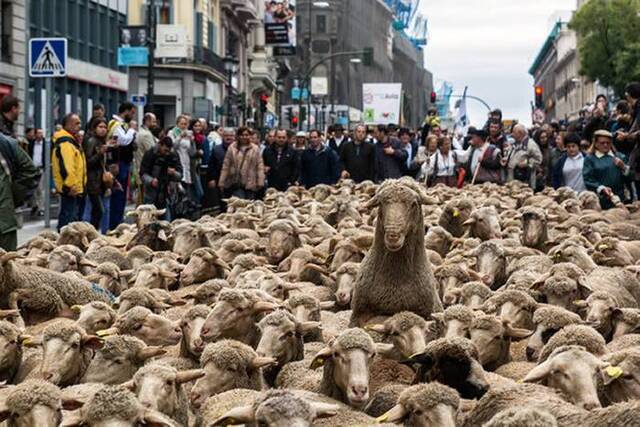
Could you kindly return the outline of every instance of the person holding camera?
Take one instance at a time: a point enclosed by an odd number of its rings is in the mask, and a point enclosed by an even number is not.
[[[158,209],[164,209],[169,208],[168,203],[169,197],[173,187],[181,181],[183,173],[181,163],[177,155],[173,150],[174,143],[170,137],[164,137],[156,146],[145,153],[142,159],[140,169],[140,173],[144,188],[144,204],[154,204]],[[169,220],[172,213],[168,210],[165,214],[165,218]]]

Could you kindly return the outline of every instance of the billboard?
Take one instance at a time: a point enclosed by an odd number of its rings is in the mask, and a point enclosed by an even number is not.
[[[147,65],[148,57],[147,39],[148,35],[146,26],[124,26],[120,28],[119,34],[120,44],[118,48],[117,58],[118,66],[143,66]]]
[[[184,25],[157,25],[156,30],[156,45],[155,56],[158,58],[184,58],[188,57],[188,43],[187,30]]]
[[[269,46],[274,46],[274,55],[295,55],[296,39],[296,0],[265,0],[265,14],[264,18],[265,32],[265,44]]]
[[[363,86],[363,120],[365,124],[400,124],[400,118],[402,91],[402,83],[365,83]]]

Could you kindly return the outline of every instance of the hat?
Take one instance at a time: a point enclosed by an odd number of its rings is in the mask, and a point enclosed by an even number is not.
[[[487,132],[482,129],[478,129],[474,127],[470,127],[468,130],[467,134],[470,136],[477,136],[484,140],[485,139],[488,137]]]
[[[605,130],[598,130],[593,134],[594,140],[599,137],[605,137],[610,139],[613,140],[613,136],[609,131]]]
[[[306,139],[307,135],[306,132],[302,131],[298,131],[296,134],[296,137],[305,137]]]

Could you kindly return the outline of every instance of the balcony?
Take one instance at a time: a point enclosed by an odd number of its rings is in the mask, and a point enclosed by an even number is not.
[[[256,5],[254,0],[221,0],[220,5],[221,9],[226,9],[230,13],[236,15],[239,21],[243,22],[250,21],[254,21],[258,19],[258,14]]]
[[[0,62],[11,63],[12,59],[11,50],[11,38],[10,34],[4,34],[0,36]]]
[[[226,75],[223,58],[218,55],[214,52],[207,48],[203,47],[193,46],[193,63],[199,64],[207,66],[211,68],[222,75]]]

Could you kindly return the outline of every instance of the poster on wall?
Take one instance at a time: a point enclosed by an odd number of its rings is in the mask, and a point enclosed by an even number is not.
[[[265,28],[265,43],[269,46],[274,46],[274,55],[295,55],[296,39],[296,0],[265,0],[265,14],[264,18]]]
[[[367,124],[399,124],[400,120],[401,103],[402,83],[365,83],[363,86],[363,121]]]
[[[188,55],[188,44],[187,28],[183,25],[157,25],[156,30],[157,35],[155,55],[158,58],[186,58]]]

